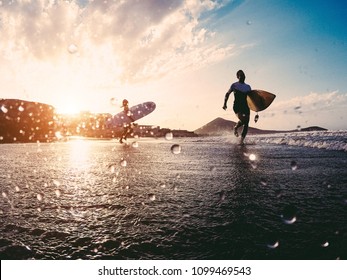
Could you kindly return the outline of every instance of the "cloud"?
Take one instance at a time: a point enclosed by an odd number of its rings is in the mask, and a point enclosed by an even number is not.
[[[305,96],[297,96],[291,99],[279,102],[275,102],[272,107],[272,111],[277,111],[289,113],[309,113],[315,111],[329,111],[347,107],[347,94],[342,94],[337,91],[325,93],[311,93]]]
[[[296,127],[304,127],[316,125],[330,129],[346,129],[344,118],[345,118],[345,112],[347,105],[347,93],[342,94],[337,91],[322,93],[311,93],[304,96],[297,96],[287,100],[281,101],[280,102],[275,100],[273,104],[262,114],[266,119],[266,127],[270,129],[293,129]]]
[[[220,8],[221,2],[209,0],[204,1],[194,0],[179,1],[161,0],[121,1],[69,1],[47,0],[3,0],[0,12],[0,62],[4,65],[11,65],[15,68],[26,63],[40,64],[44,72],[43,64],[51,63],[59,66],[65,64],[76,70],[78,66],[76,60],[84,66],[92,68],[94,72],[101,70],[103,74],[112,77],[105,80],[118,80],[134,83],[158,78],[173,73],[195,69],[218,62],[234,54],[236,46],[219,43],[215,38],[215,33],[202,24],[200,20],[201,15]]]

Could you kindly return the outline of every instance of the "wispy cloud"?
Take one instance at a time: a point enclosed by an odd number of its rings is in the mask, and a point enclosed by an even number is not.
[[[284,112],[289,114],[292,113],[309,113],[315,111],[326,111],[335,110],[341,108],[345,108],[347,105],[347,93],[343,94],[336,91],[331,92],[323,93],[311,93],[305,96],[298,96],[291,99],[279,102],[275,102],[271,109],[274,111]]]
[[[26,63],[39,63],[44,71],[42,64],[53,63],[57,65],[69,65],[75,70],[76,65],[70,65],[75,63],[70,56],[78,57],[78,63],[89,65],[91,68],[104,69],[104,74],[123,81],[127,81],[131,83],[159,77],[178,71],[194,69],[218,62],[233,54],[234,50],[234,45],[225,45],[215,41],[215,33],[201,24],[200,17],[204,13],[218,9],[223,2],[208,0],[204,1],[192,0],[181,1],[157,0],[129,1],[91,1],[21,0],[15,1],[3,0],[1,5],[0,18],[0,62],[17,67]]]
[[[276,98],[274,102],[265,112],[261,114],[264,127],[268,129],[277,129],[281,130],[286,129],[295,129],[296,127],[319,126],[329,129],[346,129],[345,122],[345,112],[347,105],[347,93],[339,93],[337,90],[332,92],[320,93],[312,93],[302,96],[297,96],[290,99],[279,101]]]

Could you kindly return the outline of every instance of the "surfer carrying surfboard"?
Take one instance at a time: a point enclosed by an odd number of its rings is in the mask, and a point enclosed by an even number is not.
[[[227,108],[227,102],[231,93],[234,92],[234,97],[233,110],[237,116],[239,120],[235,126],[233,130],[236,137],[239,136],[238,132],[238,128],[243,127],[240,144],[243,144],[248,131],[249,122],[250,116],[250,111],[249,107],[247,103],[247,95],[251,90],[251,86],[245,83],[245,77],[246,79],[245,73],[241,70],[239,70],[236,75],[239,81],[232,84],[225,96],[223,108],[225,111]]]
[[[129,109],[128,100],[124,99],[122,103],[123,110],[124,112],[131,121],[131,123],[129,124],[123,125],[123,132],[119,141],[121,143],[123,143],[123,139],[126,140],[128,136],[129,135],[133,133],[133,126],[136,125],[132,123],[135,121],[132,117],[131,112]]]

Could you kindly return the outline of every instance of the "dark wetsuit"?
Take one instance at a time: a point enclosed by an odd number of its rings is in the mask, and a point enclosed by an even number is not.
[[[123,132],[120,139],[120,143],[123,143],[123,139],[126,140],[129,134],[130,136],[133,132],[132,123],[123,126]],[[134,122],[134,120],[131,115],[131,111],[130,113],[128,105],[124,105],[124,112],[128,117],[131,121],[132,122]]]
[[[251,91],[251,87],[248,84],[239,82],[234,82],[231,86],[228,92],[226,93],[225,98],[225,106],[231,92],[234,92],[234,99],[233,110],[238,116],[240,120],[237,124],[235,128],[236,129],[242,126],[244,126],[242,133],[242,135],[243,139],[246,135],[248,131],[248,127],[250,112],[250,110],[247,103],[247,93]],[[241,119],[239,115],[239,114],[241,114]]]
[[[231,85],[231,86],[227,94],[228,96],[232,92],[234,92],[234,102],[233,109],[236,114],[239,113],[250,114],[250,111],[247,102],[247,94],[250,90],[251,92],[251,88],[248,84],[244,83],[236,82]]]
[[[247,114],[248,115],[250,114],[250,110],[247,103],[247,93],[234,89],[234,100],[233,109],[236,114],[239,113]]]

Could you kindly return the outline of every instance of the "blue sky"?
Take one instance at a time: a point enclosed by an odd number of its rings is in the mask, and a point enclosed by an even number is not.
[[[265,111],[260,113],[260,121],[252,126],[263,129],[288,129],[317,125],[332,129],[346,129],[347,89],[347,18],[347,4],[342,1],[229,1],[225,0],[215,1],[165,1],[153,0],[131,1],[91,1],[1,0],[0,5],[0,97],[32,100],[51,104],[61,111],[89,110],[95,112],[118,113],[122,99],[127,98],[133,105],[146,101],[157,102],[157,110],[143,120],[144,123],[167,127],[193,130],[218,117],[236,121],[232,109],[232,97],[229,101],[229,111],[222,110],[224,94],[235,79],[236,70],[243,69],[252,88],[270,91],[277,95],[273,104]]]

